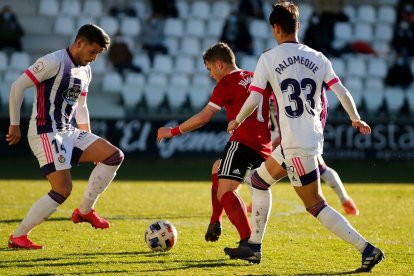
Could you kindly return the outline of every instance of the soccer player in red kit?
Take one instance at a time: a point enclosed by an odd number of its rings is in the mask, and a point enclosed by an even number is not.
[[[223,208],[231,222],[237,229],[241,240],[247,240],[251,234],[251,227],[244,202],[241,197],[237,194],[237,190],[242,182],[246,173],[250,169],[255,168],[271,154],[272,148],[270,133],[269,108],[269,98],[271,94],[271,89],[265,89],[260,105],[230,137],[228,142],[219,161],[217,174],[213,171],[212,200],[213,214],[205,237],[207,241],[217,241],[221,233],[221,224]],[[235,62],[235,57],[233,52],[227,44],[220,42],[211,47],[203,53],[204,63],[211,76],[217,83],[207,105],[198,113],[174,128],[164,127],[158,128],[158,142],[165,138],[170,138],[201,127],[210,121],[217,112],[224,108],[226,112],[228,121],[234,120],[242,105],[249,95],[249,86],[253,79],[253,73],[238,68]]]

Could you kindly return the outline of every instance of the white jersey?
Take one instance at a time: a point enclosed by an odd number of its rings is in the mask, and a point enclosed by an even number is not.
[[[322,154],[323,144],[323,132],[324,118],[326,118],[326,101],[325,88],[337,83],[339,79],[336,75],[329,60],[323,54],[312,49],[305,45],[294,42],[286,42],[262,54],[258,62],[254,75],[254,79],[249,90],[261,93],[266,86],[267,82],[271,83],[277,102],[278,116],[281,139],[281,147],[285,158],[292,158],[300,156],[310,156]]]
[[[30,124],[30,130],[40,134],[62,130],[73,129],[71,123],[78,105],[79,97],[86,96],[91,79],[91,70],[90,65],[83,66],[79,66],[75,64],[70,54],[68,49],[62,49],[41,57],[30,67],[24,72],[36,85],[36,94]]]

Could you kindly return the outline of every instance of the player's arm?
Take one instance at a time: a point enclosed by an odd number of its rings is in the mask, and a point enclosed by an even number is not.
[[[89,113],[87,105],[87,92],[82,92],[78,103],[78,110],[77,108],[75,117],[78,128],[85,131],[90,132],[91,132],[90,125],[90,120]]]
[[[263,99],[263,93],[268,83],[268,71],[265,64],[265,57],[263,53],[260,57],[255,69],[254,76],[253,80],[249,88],[250,94],[243,105],[241,109],[236,117],[236,119],[229,122],[227,130],[231,135],[235,129],[249,116],[251,115]]]
[[[20,113],[21,107],[24,97],[24,93],[27,88],[34,86],[33,82],[26,74],[22,74],[16,81],[12,83],[10,93],[9,107],[10,119],[10,124],[8,134],[6,134],[6,140],[9,145],[13,145],[19,142],[21,137],[20,124]]]
[[[220,109],[212,105],[207,104],[200,112],[194,115],[184,122],[173,128],[166,127],[162,127],[158,129],[157,138],[159,142],[164,138],[170,138],[181,134],[187,132],[197,129],[203,126],[211,120],[212,118]]]
[[[336,83],[329,87],[336,95],[338,98],[341,104],[349,116],[352,121],[352,125],[354,128],[358,128],[361,133],[365,134],[369,134],[371,133],[371,129],[367,123],[361,120],[361,119],[356,108],[356,106],[352,96],[348,90],[339,82]]]
[[[231,133],[248,117],[252,114],[259,104],[263,96],[260,92],[252,91],[251,91],[249,96],[246,100],[241,109],[236,117],[236,119],[229,122],[227,130],[230,134]]]

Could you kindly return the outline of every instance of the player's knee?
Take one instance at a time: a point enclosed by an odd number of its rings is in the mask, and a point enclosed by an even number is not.
[[[256,175],[260,178],[261,182],[262,182],[268,186],[270,186],[274,183],[278,181],[278,180],[274,178],[267,168],[265,162],[264,162],[258,167],[260,168],[257,168],[252,177]],[[252,184],[253,186],[253,183]]]
[[[223,181],[219,181],[218,189],[217,194],[217,198],[219,199],[220,203],[222,199],[225,194],[229,192],[232,193],[237,193],[238,190],[240,186],[240,183],[230,183]]]
[[[59,204],[62,204],[69,196],[71,192],[71,188],[68,192],[63,193],[61,192],[59,193],[53,190],[50,190],[49,194],[48,192],[49,197],[53,199],[53,200]]]
[[[324,200],[322,200],[322,201],[313,206],[306,209],[309,213],[315,217],[317,217],[322,210],[327,206],[328,206],[327,202]]]
[[[124,159],[124,154],[120,149],[116,148],[116,151],[110,156],[102,162],[103,164],[111,166],[120,166]]]
[[[65,187],[64,190],[58,192],[60,193],[60,194],[66,198],[67,198],[71,195],[72,189],[72,184],[71,186]]]

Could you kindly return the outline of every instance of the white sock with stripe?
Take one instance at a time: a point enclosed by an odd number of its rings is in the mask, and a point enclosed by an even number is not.
[[[327,185],[331,187],[337,195],[342,203],[349,199],[349,195],[347,193],[339,176],[336,171],[329,167],[326,167],[326,169],[320,176],[320,177],[323,181],[327,183]]]
[[[60,204],[54,200],[47,194],[46,194],[34,203],[31,208],[22,221],[19,226],[13,234],[14,237],[18,237],[24,235],[28,235],[33,228],[44,221],[54,213]]]
[[[88,181],[88,184],[84,192],[84,194],[80,204],[78,208],[82,214],[86,214],[90,212],[94,207],[99,197],[106,189],[112,181],[116,174],[116,172],[119,166],[114,166],[106,165],[102,163],[98,163],[93,170]]]
[[[264,162],[263,162],[259,168],[253,173],[251,177],[252,193],[252,211],[251,218],[252,234],[248,242],[261,245],[265,231],[270,213],[272,205],[272,196],[270,188],[271,184],[277,181],[270,175],[267,169]]]
[[[252,205],[251,222],[252,232],[248,242],[256,244],[261,244],[263,239],[267,224],[271,209],[272,205],[272,194],[270,189],[266,190],[260,190],[252,187]]]
[[[339,213],[328,205],[322,209],[317,216],[317,218],[324,226],[335,234],[343,240],[351,244],[362,253],[367,243],[367,242],[350,224],[348,220]]]

